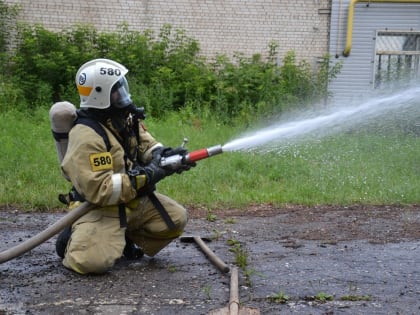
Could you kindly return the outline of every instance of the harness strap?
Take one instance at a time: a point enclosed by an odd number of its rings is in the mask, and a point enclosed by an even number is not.
[[[176,226],[172,219],[164,207],[156,196],[152,191],[148,196],[151,201],[156,208],[163,219],[167,225],[169,229],[173,230],[176,229]]]
[[[69,137],[68,132],[61,133],[59,132],[55,132],[53,129],[52,132],[53,136],[56,141],[59,141],[63,139],[68,139]]]
[[[118,205],[119,212],[120,226],[122,228],[127,227],[127,217],[126,212],[125,205],[126,204],[122,203]]]
[[[89,117],[78,117],[78,118],[75,123],[76,124],[82,124],[90,127],[96,131],[103,139],[105,143],[108,152],[110,151],[111,147],[110,141],[103,126],[97,121],[93,119],[87,118]]]

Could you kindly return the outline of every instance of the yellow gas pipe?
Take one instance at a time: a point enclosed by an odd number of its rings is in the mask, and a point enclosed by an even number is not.
[[[346,44],[343,53],[344,56],[347,57],[351,54],[350,53],[352,46],[352,39],[353,27],[354,15],[355,5],[360,2],[369,3],[420,3],[420,0],[351,0],[348,11],[347,31],[346,36]]]

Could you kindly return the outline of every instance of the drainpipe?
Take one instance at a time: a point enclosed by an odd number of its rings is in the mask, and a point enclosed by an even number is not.
[[[347,31],[346,40],[346,44],[343,53],[344,56],[347,57],[350,55],[351,47],[352,49],[352,39],[353,27],[354,13],[355,5],[360,2],[369,3],[420,3],[420,0],[351,0],[348,11]]]

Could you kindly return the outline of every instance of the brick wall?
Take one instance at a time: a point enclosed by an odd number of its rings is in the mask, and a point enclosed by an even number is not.
[[[66,27],[79,23],[87,23],[92,24],[100,31],[114,31],[120,23],[127,22],[130,29],[142,31],[149,28],[157,33],[164,24],[169,24],[176,28],[186,29],[187,34],[200,42],[202,54],[212,56],[218,53],[224,53],[230,56],[237,51],[249,56],[256,52],[266,54],[269,41],[275,41],[279,43],[279,59],[283,58],[287,51],[295,50],[297,57],[311,62],[328,52],[328,41],[331,0],[190,0],[109,0],[105,1],[95,0],[4,0],[9,4],[19,4],[22,9],[19,19],[31,23],[40,23],[49,30],[58,31]]]

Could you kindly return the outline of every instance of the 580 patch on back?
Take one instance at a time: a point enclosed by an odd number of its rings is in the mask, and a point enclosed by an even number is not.
[[[91,167],[94,172],[98,171],[107,170],[112,170],[113,168],[113,162],[112,157],[110,152],[104,152],[100,153],[90,154],[90,161]]]

